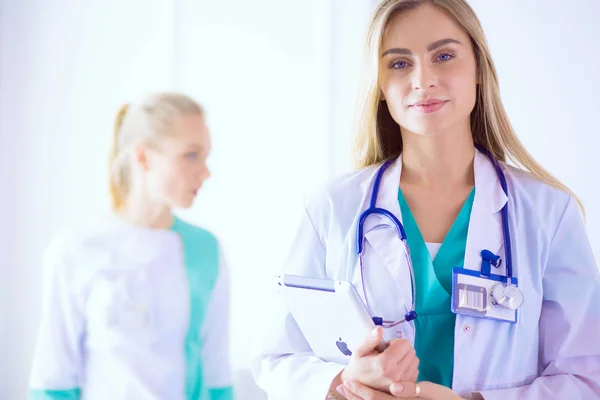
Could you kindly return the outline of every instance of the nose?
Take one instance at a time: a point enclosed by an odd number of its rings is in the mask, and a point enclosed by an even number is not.
[[[193,179],[196,184],[201,184],[209,178],[211,177],[211,172],[206,162],[202,162],[195,166],[192,175]]]
[[[207,165],[203,171],[203,176],[202,174],[203,180],[206,180],[211,177],[211,172],[208,166]]]
[[[433,87],[437,86],[437,76],[435,72],[433,67],[429,63],[423,62],[419,62],[413,70],[412,83],[414,90],[426,90]]]

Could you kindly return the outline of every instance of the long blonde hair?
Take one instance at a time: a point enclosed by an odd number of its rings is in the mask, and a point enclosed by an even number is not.
[[[199,104],[189,97],[180,93],[164,92],[149,95],[138,103],[122,105],[116,116],[113,131],[113,140],[109,158],[109,190],[113,209],[118,210],[125,202],[130,189],[132,176],[131,171],[131,165],[132,155],[137,145],[142,142],[151,140],[159,136],[168,135],[177,117],[181,115],[204,115],[203,109]]]
[[[363,76],[358,98],[358,118],[354,157],[355,165],[360,168],[372,165],[402,153],[402,140],[399,126],[391,116],[386,102],[382,101],[379,85],[379,61],[384,30],[392,17],[398,13],[417,8],[424,3],[432,3],[447,12],[470,37],[477,63],[478,79],[476,104],[471,114],[471,127],[475,144],[483,146],[498,160],[506,162],[510,161],[516,166],[541,181],[572,196],[578,203],[580,210],[584,213],[583,205],[574,193],[546,170],[529,154],[515,134],[501,100],[497,74],[482,27],[475,13],[465,0],[383,0],[375,11],[368,32],[363,70]]]

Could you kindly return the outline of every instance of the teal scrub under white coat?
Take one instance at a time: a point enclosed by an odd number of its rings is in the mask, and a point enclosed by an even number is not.
[[[229,294],[227,270],[217,239],[209,232],[176,218],[170,230],[143,229],[126,223],[117,217],[109,221],[60,238],[53,243],[45,254],[43,274],[44,294],[42,317],[30,380],[30,400],[70,399],[137,399],[226,400],[233,399],[229,358],[228,325]]]
[[[415,275],[416,297],[415,307],[418,317],[415,321],[416,330],[414,348],[420,361],[419,370],[419,381],[428,381],[452,388],[454,363],[455,317],[451,310],[452,276],[452,267],[464,267],[465,251],[469,224],[475,193],[474,188],[465,202],[436,254],[431,255],[407,202],[400,189],[397,194],[409,245]]]

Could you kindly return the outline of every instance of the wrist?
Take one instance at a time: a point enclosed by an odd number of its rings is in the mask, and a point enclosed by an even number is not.
[[[347,400],[335,390],[328,392],[326,399],[324,400]]]
[[[337,391],[337,387],[343,384],[342,376],[345,370],[344,368],[332,381],[326,398],[326,400],[344,400],[344,396],[343,398]]]

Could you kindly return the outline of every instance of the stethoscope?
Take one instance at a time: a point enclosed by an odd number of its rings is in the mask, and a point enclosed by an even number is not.
[[[365,288],[363,257],[364,247],[364,222],[369,216],[378,215],[388,218],[396,228],[398,237],[403,243],[404,251],[410,275],[412,296],[412,303],[409,310],[402,319],[395,321],[384,320],[380,317],[373,317],[375,324],[386,328],[390,328],[405,322],[409,322],[417,318],[417,314],[415,310],[415,287],[414,270],[404,227],[397,217],[388,210],[376,206],[377,198],[382,176],[394,160],[386,160],[377,172],[374,182],[369,206],[359,217],[357,232],[357,249],[359,261],[362,289],[367,309],[372,317],[373,316]],[[510,310],[517,310],[523,304],[523,295],[519,288],[512,283],[513,276],[511,243],[508,216],[508,200],[501,211],[503,236],[505,247],[506,269],[506,283],[501,282],[494,285],[491,291],[493,303]],[[479,150],[487,156],[492,163],[499,179],[504,192],[508,197],[508,189],[505,175],[498,161],[483,147],[477,146]],[[499,258],[497,258],[494,265],[499,266]],[[485,252],[490,253],[484,249],[481,254]]]

